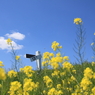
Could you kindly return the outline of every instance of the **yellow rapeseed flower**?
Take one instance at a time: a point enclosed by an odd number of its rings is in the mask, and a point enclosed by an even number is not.
[[[94,94],[91,95],[95,95],[95,85],[92,89],[92,93]]]
[[[0,61],[0,66],[4,66],[2,61]]]
[[[0,65],[1,64],[4,62],[0,61]]]
[[[95,73],[93,73],[93,79],[95,79]]]
[[[59,51],[56,55],[56,57],[61,57],[61,53]]]
[[[84,71],[84,77],[90,78],[90,80],[93,76],[93,72],[91,68],[87,67]]]
[[[53,42],[52,43],[51,48],[55,51],[58,49],[62,48],[62,46],[59,46],[59,43],[55,41]]]
[[[57,89],[61,89],[61,84],[57,84],[57,88],[56,86]]]
[[[44,76],[43,79],[43,80],[47,87],[52,87],[52,82],[53,84],[52,78],[51,80],[48,76]]]
[[[10,45],[12,41],[9,37],[7,40],[6,40],[8,45]]]
[[[58,70],[56,70],[51,74],[53,78],[53,76],[58,76],[60,73],[60,71]]]
[[[4,69],[2,68],[0,68],[0,80],[5,80],[6,78],[6,74]]]
[[[95,42],[91,43],[91,46],[95,45],[94,44],[94,43]]]
[[[13,70],[12,70],[8,72],[8,75],[10,78],[15,77],[17,76],[17,72],[16,72]]]
[[[33,90],[36,91],[38,87],[39,83],[39,82],[34,83],[32,80],[32,79],[25,78],[24,81],[23,88],[23,92],[24,94],[22,95],[30,95],[29,92]]]
[[[14,82],[11,82],[9,91],[7,92],[11,94],[9,95],[22,95],[22,89],[21,88],[22,84],[21,83],[17,81],[12,81]]]
[[[52,53],[48,54],[51,56],[49,57],[54,57],[54,54]]]
[[[57,69],[59,68],[59,64],[56,62],[54,62],[51,64],[52,68]]]
[[[92,85],[92,83],[87,77],[83,77],[82,81],[81,79],[80,85],[83,89],[84,90],[88,90],[90,85]]]
[[[48,95],[57,95],[57,90],[55,88],[51,88],[51,90],[50,88],[47,94]]]
[[[15,59],[18,60],[20,59],[20,56],[16,56]]]
[[[43,90],[43,94],[46,94],[46,90]]]
[[[57,91],[57,94],[55,95],[63,95],[63,91],[61,90]]]
[[[25,73],[27,76],[28,77],[32,77],[32,76],[34,72],[32,69],[32,66],[25,66],[24,68],[20,68],[20,71]]]
[[[31,81],[33,80],[31,79],[29,79],[25,78],[24,81],[24,85],[23,86],[24,92],[32,91],[35,87],[35,83]]]
[[[42,64],[42,66],[45,66],[47,62],[45,61],[43,61]]]
[[[50,57],[50,53],[49,52],[45,52],[44,54],[43,52],[43,59],[49,59]]]
[[[66,73],[67,72],[60,72],[60,76],[64,76]]]
[[[61,65],[63,65],[63,70],[64,68],[67,69],[69,72],[72,67],[73,69],[73,65],[66,61],[67,62],[65,62]]]
[[[76,70],[74,69],[71,71],[75,74],[76,74]]]
[[[75,18],[74,21],[75,24],[81,24],[82,22],[81,18]]]
[[[64,56],[63,59],[64,60],[66,61],[70,59],[69,58],[68,56]]]
[[[62,80],[62,84],[64,85],[65,84],[65,80]]]
[[[49,52],[45,52],[44,54],[43,52],[43,59],[49,59],[54,56],[54,54]]]
[[[71,81],[75,81],[77,79],[73,76],[71,76]]]
[[[50,62],[52,63],[56,62],[57,63],[62,63],[63,61],[63,57],[54,57],[52,58],[51,58]]]
[[[2,87],[1,83],[0,85],[0,89]]]
[[[91,65],[94,66],[95,64],[95,62],[92,62]]]

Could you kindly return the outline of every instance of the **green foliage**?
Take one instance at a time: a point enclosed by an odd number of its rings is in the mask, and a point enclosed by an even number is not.
[[[49,89],[51,89],[53,87],[56,88],[57,84],[61,84],[61,87],[64,87],[64,89],[60,89],[65,93],[60,95],[73,95],[70,93],[74,92],[75,88],[74,87],[76,84],[77,86],[79,82],[80,83],[83,77],[84,77],[83,73],[84,75],[84,71],[87,67],[92,68],[93,72],[95,72],[95,70],[93,66],[92,66],[90,62],[85,62],[85,64],[84,62],[82,66],[82,64],[77,64],[73,65],[73,67],[76,71],[76,74],[72,73],[72,71],[68,71],[70,72],[64,70],[64,69],[61,68],[57,69],[59,71],[61,72],[59,73],[66,72],[66,75],[60,76],[60,74],[56,76],[52,77],[52,73],[56,70],[55,69],[42,69],[40,72],[36,70],[32,77],[29,78],[33,80],[33,82],[37,83],[35,82],[39,82],[39,87],[38,87],[36,92],[31,91],[29,95],[37,95],[38,92],[39,94],[40,95],[49,95],[47,94],[42,94],[43,90],[45,90],[48,94]],[[22,84],[23,84],[23,80],[28,77],[26,75],[26,74],[22,72],[18,72],[18,73],[17,77],[15,77],[9,78],[8,75],[5,81],[1,81],[3,82],[2,85],[3,88],[1,88],[0,95],[12,95],[7,93],[8,92],[10,87],[10,83],[14,81],[18,81]],[[52,87],[49,88],[47,87],[43,80],[44,75],[45,76],[47,76],[51,78],[53,82],[53,83]],[[72,81],[69,85],[68,83],[68,79],[73,75],[76,79],[78,81],[78,83],[75,81]],[[72,91],[67,90],[66,88],[72,88]],[[65,84],[62,83],[62,80],[66,81],[65,82]],[[95,85],[95,81],[94,83],[93,81],[94,84],[92,86],[93,86]],[[84,66],[84,68],[81,67]],[[55,95],[54,93],[53,95]]]
[[[54,41],[51,46],[52,50],[56,52],[55,54],[47,52],[44,52],[42,60],[43,58],[42,64],[43,68],[41,71],[35,70],[33,70],[31,66],[27,66],[23,67],[24,68],[19,67],[20,60],[20,56],[16,55],[16,53],[12,45],[12,41],[10,38],[7,40],[8,46],[9,44],[12,48],[12,52],[14,64],[13,70],[11,70],[7,72],[5,72],[4,68],[1,66],[4,66],[2,61],[0,61],[0,95],[95,95],[95,62],[92,62],[84,61],[83,55],[82,55],[81,51],[84,44],[84,38],[83,31],[81,26],[82,24],[82,20],[79,18],[74,19],[74,21],[75,24],[79,25],[79,33],[81,34],[77,34],[79,42],[79,44],[77,41],[78,48],[74,47],[79,50],[77,52],[77,53],[79,57],[78,62],[79,60],[79,64],[71,64],[69,61],[69,57],[67,56],[62,56],[60,50],[62,47],[58,42]],[[81,63],[83,64],[80,64]]]

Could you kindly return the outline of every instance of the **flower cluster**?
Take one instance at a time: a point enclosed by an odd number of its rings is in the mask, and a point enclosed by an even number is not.
[[[42,66],[48,66],[51,58],[55,56],[54,55],[53,53],[46,52],[44,53],[43,54],[43,59]]]
[[[36,91],[38,87],[39,83],[39,82],[34,83],[32,80],[32,79],[25,78],[23,82],[23,86],[20,82],[17,81],[11,82],[9,91],[7,92],[11,95],[30,95],[29,92],[34,91]]]
[[[93,67],[95,64],[95,62],[90,63],[92,64]]]
[[[53,53],[45,52],[43,55],[43,59],[42,66],[46,66],[44,67],[48,66],[47,67],[49,66],[55,69],[59,68],[59,63],[61,63],[61,65],[63,61],[68,60],[70,59],[66,56],[62,57],[60,52],[57,52],[55,56]],[[59,43],[55,41],[54,41],[51,46],[54,51],[59,50],[63,47],[58,45],[60,44]]]
[[[12,43],[12,41],[9,37],[6,41],[8,45],[11,45]]]
[[[91,68],[87,67],[84,71],[84,77],[86,77],[90,79],[93,77],[93,72]]]
[[[0,83],[0,88],[2,88],[2,85]]]
[[[55,41],[51,44],[53,45],[50,47],[55,51],[58,49],[62,48],[62,46],[59,46],[59,43]]]
[[[84,89],[82,90],[88,91],[89,90],[89,86],[91,86],[92,82],[86,77],[84,77],[81,81],[80,86]]]
[[[81,24],[82,22],[81,18],[75,18],[74,21],[75,24]]]
[[[73,68],[73,65],[70,63],[66,61],[66,62],[63,63],[62,66],[63,64],[63,69],[67,69],[69,71],[71,71],[69,70]]]
[[[22,86],[20,82],[16,81],[12,82],[11,82],[9,91],[7,92],[11,95],[22,95],[22,91],[21,86]]]
[[[54,54],[52,53],[47,52],[43,53],[43,59],[49,59],[49,58],[54,56]]]
[[[32,79],[25,78],[24,81],[23,89],[24,93],[24,95],[29,95],[29,92],[34,90],[35,92],[37,90],[39,83],[39,82],[34,83],[32,80]]]
[[[62,63],[63,61],[63,57],[52,57],[50,61],[50,66],[51,64],[52,68],[56,69],[59,68],[59,63]]]
[[[0,66],[4,66],[2,61],[0,61]]]
[[[0,80],[5,80],[6,78],[6,73],[4,69],[2,68],[0,68]]]
[[[16,72],[13,70],[12,70],[8,72],[8,75],[10,78],[15,77],[17,76],[17,72]]]
[[[33,71],[31,66],[25,66],[24,68],[20,68],[20,71],[25,73],[27,76],[28,77],[32,77],[33,73],[35,72]]]
[[[78,68],[80,69],[80,67],[76,68],[76,69],[74,68],[78,66],[77,65],[73,65],[68,61],[69,59],[69,57],[67,56],[62,57],[61,53],[59,52],[58,52],[54,55],[53,53],[45,52],[43,55],[43,60],[45,60],[41,63],[45,65],[44,66],[47,64],[53,68],[51,69],[47,69],[49,68],[44,69],[38,73],[37,72],[39,71],[33,71],[31,66],[26,66],[22,68],[21,67],[19,72],[17,72],[14,70],[9,71],[6,75],[4,68],[3,70],[3,67],[2,69],[3,63],[4,62],[0,61],[0,95],[3,95],[3,93],[6,93],[10,95],[95,95],[95,71],[93,68],[93,67],[95,64],[95,62],[93,62],[90,64],[92,68],[89,67],[83,68],[83,71],[81,70],[78,70]],[[16,56],[15,60],[19,60],[21,58],[18,56]],[[82,76],[81,74],[80,72],[82,72]],[[7,90],[5,89],[6,87],[7,89]],[[5,84],[6,82],[6,86]],[[11,87],[8,87],[9,86]],[[7,91],[9,92],[6,92]]]
[[[20,59],[20,56],[16,56],[15,59],[18,60]]]
[[[95,95],[95,86],[94,86],[91,91],[92,91],[92,94],[90,95]]]
[[[63,91],[62,90],[58,90],[58,92],[55,88],[51,88],[48,92],[47,95],[63,95]]]
[[[52,79],[49,78],[51,77],[45,76],[43,78],[44,84],[45,82],[47,87],[52,87],[53,82]]]
[[[52,77],[55,76],[59,77],[60,71],[58,70],[56,68],[52,74],[51,73]]]
[[[64,56],[63,59],[64,61],[68,61],[69,59],[69,57],[68,56]]]

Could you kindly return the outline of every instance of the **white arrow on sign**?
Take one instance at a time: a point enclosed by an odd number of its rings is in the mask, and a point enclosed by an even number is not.
[[[41,58],[41,55],[35,56],[37,55],[34,56],[30,58],[31,62]]]

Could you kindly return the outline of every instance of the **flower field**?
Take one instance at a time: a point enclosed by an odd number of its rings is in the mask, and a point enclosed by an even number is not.
[[[54,41],[51,46],[51,48],[57,53],[53,53],[47,52],[43,53],[42,62],[42,69],[41,71],[35,70],[33,70],[32,66],[25,66],[18,69],[18,65],[20,61],[20,56],[16,55],[12,45],[12,41],[10,38],[7,40],[7,44],[8,44],[12,47],[12,51],[14,56],[15,65],[13,66],[16,68],[7,72],[6,72],[3,66],[4,66],[3,62],[1,60],[0,63],[0,95],[95,95],[95,64],[94,60],[92,63],[86,61],[81,64],[71,64],[69,61],[69,57],[67,56],[62,56],[60,50],[62,47],[58,42]],[[78,18],[73,21],[78,25],[78,24],[82,23],[82,20]]]

